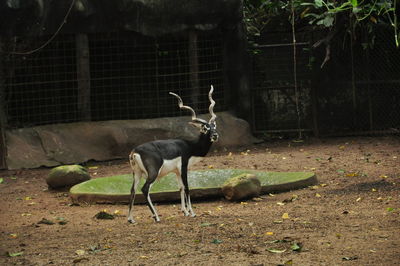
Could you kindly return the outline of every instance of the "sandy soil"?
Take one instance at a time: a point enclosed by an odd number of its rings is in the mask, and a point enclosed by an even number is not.
[[[178,203],[156,205],[161,216],[161,223],[154,223],[146,206],[140,205],[135,208],[137,224],[128,224],[126,219],[127,205],[88,205],[72,206],[66,191],[49,191],[45,182],[49,169],[43,169],[0,172],[3,181],[0,185],[0,265],[72,265],[191,265],[397,265],[400,261],[400,140],[397,136],[372,138],[366,137],[313,140],[298,143],[286,140],[233,150],[213,151],[196,169],[211,167],[220,168],[247,168],[272,171],[315,171],[319,180],[318,186],[283,193],[266,195],[244,202],[233,203],[222,199],[205,202],[193,202],[198,217],[184,217],[180,212]],[[92,177],[130,173],[127,161],[89,163]],[[110,213],[119,212],[115,220],[98,220],[93,217],[104,208]],[[51,225],[39,223],[43,218],[55,222]]]

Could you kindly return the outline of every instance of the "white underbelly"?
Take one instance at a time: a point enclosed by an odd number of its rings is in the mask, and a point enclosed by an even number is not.
[[[164,159],[162,167],[160,169],[158,177],[160,177],[159,178],[164,176],[171,172],[178,174],[180,173],[182,164],[182,159],[181,157],[177,157],[177,158],[169,160]],[[204,158],[202,157],[191,157],[189,160],[188,165],[188,169],[190,169],[190,167],[199,162]]]

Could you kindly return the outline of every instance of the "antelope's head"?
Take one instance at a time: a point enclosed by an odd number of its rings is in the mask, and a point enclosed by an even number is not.
[[[205,135],[209,135],[210,139],[211,142],[215,142],[217,141],[219,136],[217,130],[216,121],[215,121],[217,117],[213,110],[214,106],[215,106],[215,102],[212,97],[212,94],[214,90],[213,86],[211,84],[211,88],[208,95],[210,101],[209,112],[211,116],[210,120],[207,123],[207,121],[197,117],[195,112],[191,107],[183,105],[183,101],[182,101],[181,97],[174,93],[170,92],[171,95],[175,96],[178,100],[178,104],[180,108],[181,109],[185,109],[191,111],[192,115],[192,121],[190,122],[189,123],[199,129],[200,133]]]

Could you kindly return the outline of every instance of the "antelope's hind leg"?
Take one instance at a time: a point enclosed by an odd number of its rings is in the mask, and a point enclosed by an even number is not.
[[[139,171],[135,170],[133,173],[133,185],[132,183],[130,198],[128,216],[128,222],[133,223],[135,223],[135,221],[133,218],[133,207],[137,189],[141,178],[141,171]]]
[[[152,186],[157,177],[157,173],[151,173],[149,170],[149,175],[146,181],[141,190],[142,190],[143,195],[148,206],[153,215],[153,217],[157,223],[158,221],[159,223],[160,219],[156,210],[151,200],[150,195],[151,186]]]

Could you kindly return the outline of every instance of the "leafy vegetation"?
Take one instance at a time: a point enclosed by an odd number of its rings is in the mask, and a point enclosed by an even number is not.
[[[329,43],[333,36],[339,32],[345,32],[351,34],[353,38],[356,27],[361,27],[366,29],[369,36],[369,41],[373,44],[375,27],[374,26],[380,24],[387,25],[393,28],[394,38],[397,48],[400,41],[396,6],[400,4],[395,0],[311,0],[302,1],[298,0],[285,1],[266,0],[244,0],[244,11],[245,23],[250,40],[260,35],[269,22],[278,17],[283,18],[289,18],[289,23],[304,23],[308,24],[314,28],[327,29],[328,33],[326,37],[322,42]]]

